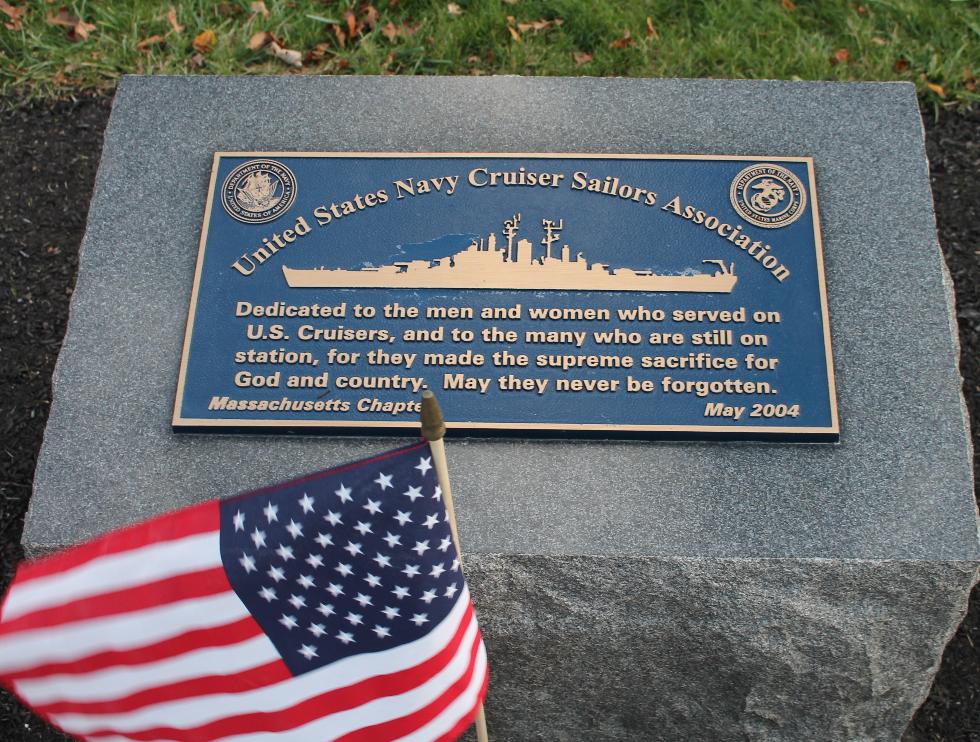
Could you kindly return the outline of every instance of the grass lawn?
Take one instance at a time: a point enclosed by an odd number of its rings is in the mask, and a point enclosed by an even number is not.
[[[824,0],[640,0],[622,3],[581,0],[400,0],[361,3],[302,0],[223,0],[120,0],[101,2],[46,0],[0,0],[0,93],[10,101],[61,98],[83,91],[110,91],[120,74],[490,74],[761,78],[824,80],[904,80],[916,83],[924,104],[968,105],[980,99],[975,74],[980,74],[980,4],[975,0]]]

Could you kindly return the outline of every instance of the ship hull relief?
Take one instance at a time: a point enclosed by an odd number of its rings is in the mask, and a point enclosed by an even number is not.
[[[716,267],[713,272],[667,275],[628,268],[611,269],[602,263],[589,263],[580,251],[573,256],[567,243],[553,253],[553,243],[559,240],[564,221],[543,220],[545,255],[535,257],[533,244],[527,239],[515,240],[522,217],[518,214],[504,222],[503,232],[508,244],[498,246],[496,234],[474,241],[463,251],[451,256],[434,260],[413,260],[357,270],[318,268],[311,269],[281,268],[290,288],[365,288],[559,290],[718,293],[730,293],[738,281],[733,265],[717,259],[702,261]]]

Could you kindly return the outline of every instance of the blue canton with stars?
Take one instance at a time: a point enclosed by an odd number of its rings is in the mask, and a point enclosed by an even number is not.
[[[428,444],[424,442],[359,462],[226,500],[221,503],[221,551],[224,568],[234,590],[272,642],[294,676],[349,656],[394,648],[422,637],[446,617],[464,589],[462,573]]]

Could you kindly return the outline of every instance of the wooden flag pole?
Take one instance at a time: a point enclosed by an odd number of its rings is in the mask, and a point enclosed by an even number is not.
[[[445,452],[444,439],[446,428],[441,409],[433,393],[428,389],[422,392],[421,407],[421,434],[429,442],[433,455],[433,462],[449,519],[453,539],[462,565],[462,556],[449,478]],[[485,713],[482,702],[475,718],[476,735],[478,742],[489,742]]]

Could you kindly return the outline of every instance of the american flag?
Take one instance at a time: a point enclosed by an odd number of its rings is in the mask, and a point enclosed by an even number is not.
[[[347,742],[456,740],[473,721],[487,688],[487,660],[427,442],[421,442],[368,459],[227,499],[204,503],[116,532],[19,568],[0,612],[0,680],[50,722],[76,737],[101,740],[340,740]]]

